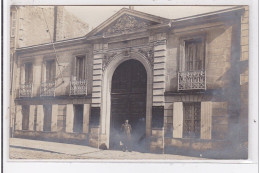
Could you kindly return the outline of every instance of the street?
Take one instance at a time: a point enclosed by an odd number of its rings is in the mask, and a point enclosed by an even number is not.
[[[34,140],[15,138],[10,138],[10,148],[9,152],[10,159],[30,159],[34,160],[49,159],[100,159],[109,160],[113,159],[118,160],[129,160],[144,159],[155,160],[159,159],[174,160],[189,160],[193,159],[197,160],[202,158],[184,156],[168,154],[163,154],[143,153],[134,151],[130,152],[126,152],[115,150],[99,150],[99,149],[87,146],[71,144]]]

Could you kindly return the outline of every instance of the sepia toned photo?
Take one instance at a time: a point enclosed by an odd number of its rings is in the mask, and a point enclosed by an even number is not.
[[[9,158],[37,160],[47,159],[124,160],[200,160],[227,159],[244,160],[248,159],[248,97],[249,23],[248,6],[19,6],[10,7],[10,89]]]

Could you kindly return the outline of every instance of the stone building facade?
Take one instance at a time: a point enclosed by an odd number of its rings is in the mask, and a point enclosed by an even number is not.
[[[10,11],[10,72],[11,78],[13,79],[14,72],[16,67],[16,58],[15,52],[18,48],[41,44],[63,40],[69,39],[86,35],[89,31],[89,26],[76,17],[74,16],[64,9],[64,6],[11,6]],[[12,131],[13,122],[15,111],[15,103],[13,102],[16,96],[13,90],[15,87],[11,85],[13,85],[13,81],[14,80],[10,80],[10,89],[11,104],[10,102],[11,118],[12,120],[10,124],[11,130]]]
[[[55,42],[55,52],[51,43],[25,47],[17,49],[16,75],[14,79],[15,103],[15,125],[14,136],[37,139],[56,140],[66,142],[78,142],[95,147],[103,147],[113,149],[117,149],[120,139],[120,126],[127,119],[133,127],[132,136],[135,150],[147,149],[152,152],[177,153],[190,155],[198,153],[214,158],[222,157],[239,158],[247,158],[248,80],[248,7],[236,7],[230,9],[194,16],[172,20],[124,8],[83,37]],[[224,155],[226,151],[232,150],[232,154]]]

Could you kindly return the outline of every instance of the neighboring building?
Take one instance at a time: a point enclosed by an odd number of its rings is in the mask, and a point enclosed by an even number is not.
[[[65,10],[63,6],[11,6],[10,13],[10,66],[11,76],[13,76],[13,71],[15,64],[15,52],[17,48],[25,47],[35,45],[73,38],[82,36],[86,35],[89,31],[89,26]],[[16,96],[12,94],[14,90],[10,90],[11,103],[10,105],[11,115],[15,114],[14,103],[13,101]],[[13,80],[10,80],[10,88],[13,88]],[[13,122],[9,125],[12,127]],[[12,121],[14,119],[11,117]]]
[[[193,155],[199,153],[205,157],[218,158],[247,158],[248,98],[248,7],[236,7],[230,9],[173,20],[163,18],[125,8],[121,10],[83,37],[55,42],[56,54],[51,43],[17,48],[14,71],[15,115],[15,127],[14,136],[37,139],[54,140],[66,142],[80,142],[94,147],[103,146],[116,149],[119,144],[119,137],[121,125],[127,118],[133,129],[133,141],[135,145],[134,150],[148,148],[152,152],[160,152]]]

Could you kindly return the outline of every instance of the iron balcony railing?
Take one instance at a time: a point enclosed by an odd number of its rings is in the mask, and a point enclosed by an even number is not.
[[[19,97],[32,97],[32,83],[28,83],[30,84],[20,84],[19,95]]]
[[[179,91],[186,90],[206,90],[206,73],[203,69],[203,71],[190,71],[178,72],[178,89]]]
[[[55,88],[56,84],[54,80],[53,82],[47,82],[41,83],[40,92],[40,96],[55,96]]]
[[[71,81],[70,82],[70,95],[86,95],[87,93],[87,81],[85,80],[73,80]]]

